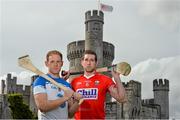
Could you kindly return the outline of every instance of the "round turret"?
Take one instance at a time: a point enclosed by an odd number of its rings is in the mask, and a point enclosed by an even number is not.
[[[161,107],[161,116],[160,114],[161,119],[168,119],[169,117],[169,81],[166,79],[162,80],[162,79],[157,80],[156,78],[153,82],[154,99],[154,103],[160,105]]]
[[[92,50],[97,53],[97,58],[99,62],[98,66],[101,67],[103,66],[103,41],[102,43],[103,39],[103,27],[104,21],[103,23],[104,17],[103,13],[102,11],[94,10],[92,11],[87,11],[85,14],[85,50]]]
[[[67,49],[67,57],[70,62],[70,64],[69,69],[74,71],[78,71],[78,72],[83,70],[83,69],[80,63],[80,60],[85,50],[85,41],[83,40],[79,41],[75,41],[68,44]]]
[[[91,12],[90,10],[86,12],[85,15],[85,25],[87,22],[94,21],[98,21],[104,23],[103,21],[104,17],[104,15],[102,11],[94,10]]]

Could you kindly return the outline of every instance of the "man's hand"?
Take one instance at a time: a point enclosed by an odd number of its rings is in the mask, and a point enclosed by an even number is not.
[[[117,72],[113,70],[112,69],[111,73],[115,81],[116,80],[120,80],[120,73]]]
[[[82,99],[82,95],[77,92],[74,92],[73,95],[74,99],[78,100]]]
[[[67,90],[64,90],[64,97],[68,100],[73,96],[74,92],[72,89],[68,88]]]
[[[62,71],[61,73],[61,77],[65,80],[67,80],[68,79],[70,75],[70,71]]]

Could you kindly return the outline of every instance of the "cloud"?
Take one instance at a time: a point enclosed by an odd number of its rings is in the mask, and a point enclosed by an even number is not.
[[[170,84],[169,98],[170,110],[170,117],[173,118],[180,118],[180,105],[179,103],[180,99],[178,87],[180,84],[179,85],[180,71],[180,56],[175,56],[177,57],[172,57],[157,59],[153,59],[151,58],[145,61],[143,61],[134,66],[131,73],[128,77],[122,77],[123,82],[124,81],[131,80],[135,80],[141,82],[142,88],[142,98],[153,98],[153,83],[152,83],[154,79],[160,79],[160,78],[164,79],[168,79]]]
[[[146,17],[151,18],[158,22],[160,25],[165,26],[171,29],[178,30],[179,32],[180,28],[180,1],[178,0],[145,0],[141,2],[140,1],[140,6],[139,8],[140,14],[145,16]]]
[[[30,85],[31,83],[31,77],[36,74],[29,71],[23,71],[16,75],[17,77],[17,84],[21,84]],[[47,73],[47,68],[44,66],[39,70],[45,73]]]

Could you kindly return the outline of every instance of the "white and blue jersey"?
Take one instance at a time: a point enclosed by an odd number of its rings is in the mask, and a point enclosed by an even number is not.
[[[34,96],[36,94],[43,93],[47,94],[48,100],[55,100],[63,96],[64,95],[64,91],[59,89],[59,88],[44,78],[43,77],[39,77],[34,81],[33,86],[33,92]],[[66,102],[63,104],[62,104],[57,108],[48,112],[42,112],[38,110],[38,118],[41,119],[67,119],[68,117],[68,103]],[[61,78],[54,78],[48,74],[47,75],[57,82],[62,84],[67,87],[71,88],[71,85],[63,79]]]

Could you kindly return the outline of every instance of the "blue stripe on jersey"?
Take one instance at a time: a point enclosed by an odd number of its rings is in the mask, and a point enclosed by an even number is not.
[[[72,88],[70,84],[65,80],[61,78],[53,78],[51,75],[47,74],[48,76],[55,80],[55,81],[64,85],[67,87]]]
[[[45,87],[46,84],[50,82],[44,78],[40,76],[41,77],[39,77],[35,80],[33,84],[33,88],[37,86]],[[62,84],[66,86],[67,87],[72,88],[70,84],[65,80],[61,78],[53,78],[51,75],[47,74],[47,75],[57,82]]]

